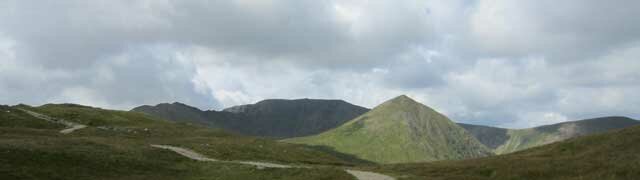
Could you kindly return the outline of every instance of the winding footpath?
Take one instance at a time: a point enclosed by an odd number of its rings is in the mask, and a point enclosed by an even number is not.
[[[60,130],[59,133],[66,134],[68,134],[80,129],[82,129],[88,127],[88,126],[81,124],[69,121],[63,119],[53,118],[46,115],[35,112],[21,108],[17,108],[20,110],[34,117],[50,122],[64,125],[68,127],[67,129]]]
[[[377,173],[363,171],[351,170],[346,169],[345,171],[350,174],[356,177],[357,179],[362,180],[395,180],[395,178],[385,175]]]
[[[178,147],[166,145],[158,145],[152,144],[151,147],[162,149],[169,150],[186,157],[194,160],[201,161],[216,162],[231,163],[249,165],[254,166],[259,169],[270,168],[311,168],[306,166],[294,166],[279,164],[263,162],[247,161],[225,161],[209,158],[201,154],[185,148]],[[50,122],[64,125],[68,127],[68,128],[59,131],[59,133],[68,134],[80,129],[85,128],[89,126],[69,121],[63,119],[53,118],[46,115],[24,109],[18,108],[20,110],[34,117]],[[352,175],[359,180],[395,180],[395,178],[385,175],[377,173],[347,169],[345,169],[346,172]]]
[[[186,157],[195,160],[199,161],[220,162],[242,164],[255,166],[259,169],[268,168],[310,168],[303,166],[293,166],[278,164],[262,162],[246,161],[223,161],[210,158],[198,153],[188,149],[184,148],[166,145],[158,145],[152,144],[151,147],[169,150]],[[377,173],[371,172],[353,170],[345,169],[345,171],[355,177],[359,180],[395,180],[395,178],[385,175]]]

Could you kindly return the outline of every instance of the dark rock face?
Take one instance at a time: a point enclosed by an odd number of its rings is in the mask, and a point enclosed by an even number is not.
[[[222,128],[234,132],[247,135],[280,138],[296,137],[317,134],[336,127],[368,111],[368,109],[345,102],[341,100],[322,100],[308,99],[286,100],[275,99],[273,100],[266,100],[253,104],[232,107],[221,111],[203,111],[180,103],[166,104],[161,104],[154,106],[143,106],[135,108],[131,111],[141,112],[174,121],[183,122],[199,123],[218,128]]]

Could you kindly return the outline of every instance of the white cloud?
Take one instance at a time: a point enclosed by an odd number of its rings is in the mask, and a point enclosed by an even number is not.
[[[533,127],[543,125],[559,123],[564,122],[571,120],[562,114],[555,112],[526,112],[519,115],[519,121],[515,121],[504,125],[502,126],[510,127],[525,128],[529,127]]]
[[[48,100],[49,102],[54,103],[74,103],[79,104],[90,105],[100,107],[113,107],[113,105],[109,103],[104,99],[102,95],[96,93],[93,89],[82,87],[70,87],[62,90],[59,95]]]

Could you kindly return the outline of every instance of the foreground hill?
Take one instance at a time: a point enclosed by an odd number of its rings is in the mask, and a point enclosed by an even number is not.
[[[274,141],[234,135],[212,129],[180,123],[171,122],[149,116],[141,113],[109,110],[70,104],[51,104],[38,107],[22,106],[0,106],[0,162],[0,179],[201,179],[215,177],[222,179],[355,179],[342,169],[333,166],[349,166],[363,161],[345,158],[349,155],[342,155],[335,152],[321,151],[311,147],[282,143]],[[211,163],[194,161],[169,151],[152,147],[151,144],[163,144],[191,149],[202,154],[219,160],[271,162],[285,164],[303,164],[311,169],[277,169],[273,168],[257,169],[253,166],[229,163]],[[62,130],[69,128],[69,123],[87,125],[65,135]]]
[[[499,180],[503,179],[568,180],[637,179],[640,175],[640,143],[640,126],[635,126],[624,129],[609,131],[601,134],[591,135],[570,139],[513,153],[483,158],[457,161],[447,161],[428,163],[385,165],[368,169],[401,175],[409,179],[452,179]]]
[[[364,114],[333,130],[314,136],[290,139],[285,141],[315,145],[328,146],[338,151],[355,155],[360,158],[382,163],[419,162],[483,157],[491,154],[490,150],[475,139],[472,135],[440,113],[403,95],[387,101]]]
[[[603,132],[611,130],[619,129],[636,125],[640,125],[640,122],[626,117],[603,117],[555,124],[523,129],[506,129],[483,126],[464,124],[460,125],[471,133],[484,144],[493,149],[495,153],[500,154],[509,153],[547,144],[571,138]]]
[[[305,136],[317,134],[336,127],[368,111],[368,109],[345,102],[341,100],[322,100],[308,99],[286,100],[273,99],[261,101],[255,104],[245,105],[228,108],[222,111],[202,111],[196,108],[179,103],[167,104],[161,104],[154,106],[143,106],[132,109],[135,112],[140,112],[178,122],[190,122],[204,124],[213,127],[221,128],[238,133],[255,136],[282,138]]]

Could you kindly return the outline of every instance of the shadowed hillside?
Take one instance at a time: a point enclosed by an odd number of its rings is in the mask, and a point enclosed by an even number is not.
[[[368,111],[368,109],[350,104],[341,100],[321,100],[309,99],[287,100],[274,100],[261,101],[255,104],[245,105],[228,108],[222,111],[203,111],[180,103],[166,104],[161,104],[154,106],[143,106],[132,109],[131,111],[140,112],[178,122],[189,122],[203,124],[213,127],[221,128],[241,134],[266,137],[283,138],[303,136],[317,134],[338,126]]]

